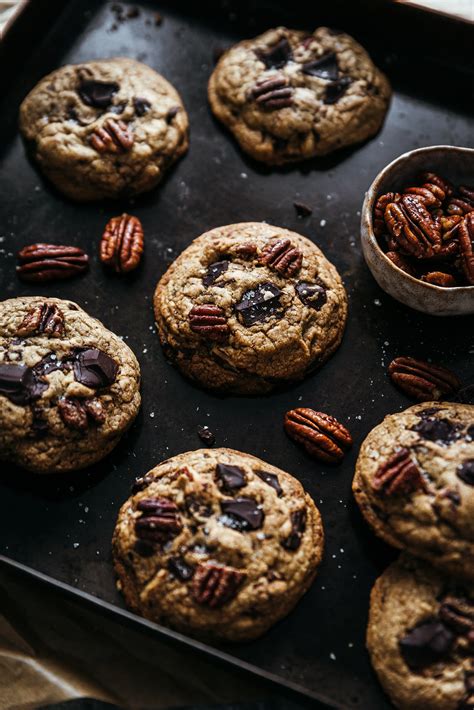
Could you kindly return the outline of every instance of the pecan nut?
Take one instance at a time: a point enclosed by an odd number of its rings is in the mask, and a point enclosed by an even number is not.
[[[386,206],[384,217],[389,232],[403,253],[411,255],[417,258],[431,258],[441,247],[441,238],[440,227],[433,219],[421,200],[417,196],[408,194],[402,196],[399,203],[390,203]]]
[[[415,276],[415,272],[405,257],[396,251],[389,251],[385,254],[390,260],[394,264],[403,271],[411,276]]]
[[[287,78],[281,75],[271,78],[258,81],[250,91],[250,96],[261,106],[270,110],[279,109],[285,107],[291,106],[293,102],[292,94],[293,90],[288,84]]]
[[[93,398],[81,400],[77,398],[67,397],[60,398],[57,404],[60,416],[65,425],[69,428],[81,431],[86,431],[91,423],[98,426],[104,423],[105,419],[105,413],[104,408],[99,399]]]
[[[460,389],[461,383],[455,374],[444,367],[410,357],[401,356],[394,359],[388,366],[388,372],[391,379],[404,393],[418,401],[428,401],[439,400],[452,395]]]
[[[474,235],[474,212],[465,217],[459,225],[458,228],[458,235],[461,258],[461,263],[464,274],[469,284],[474,285],[474,253],[473,249]]]
[[[295,441],[303,446],[309,454],[322,461],[330,463],[338,463],[343,457],[345,452],[352,444],[352,438],[350,432],[332,416],[307,408],[298,408],[287,412],[284,422],[284,428],[287,434]]]
[[[88,269],[88,257],[83,250],[77,247],[56,245],[44,243],[37,243],[22,248],[18,253],[18,259],[20,264],[17,268],[17,273],[22,280],[32,282],[44,282],[68,279],[81,274]]]
[[[25,316],[17,331],[18,335],[23,336],[31,335],[35,333],[44,334],[50,337],[59,338],[64,334],[65,327],[63,314],[56,304],[45,302],[32,307]]]
[[[431,271],[426,273],[421,276],[421,280],[428,283],[442,287],[446,288],[450,288],[454,287],[458,285],[455,277],[451,274],[439,271]]]
[[[409,493],[415,490],[425,488],[425,483],[420,470],[415,462],[411,457],[408,448],[401,448],[379,466],[376,472],[372,483],[374,490],[387,496],[398,495]]]
[[[205,337],[210,340],[223,341],[228,337],[230,330],[224,310],[219,306],[212,304],[193,306],[189,314],[190,327],[192,331],[197,333]]]
[[[222,606],[234,598],[246,577],[246,573],[240,571],[231,567],[209,562],[199,565],[195,573],[192,586],[192,595],[197,603],[214,609]]]
[[[301,251],[293,245],[290,239],[284,238],[270,241],[265,245],[259,258],[260,263],[267,266],[272,270],[286,277],[292,276],[298,273],[302,265],[303,255]]]
[[[440,208],[445,198],[445,192],[440,187],[435,184],[427,183],[422,184],[424,185],[405,188],[404,194],[412,194],[417,196],[422,201],[426,208]]]
[[[144,237],[142,225],[138,218],[124,213],[120,216],[112,218],[107,224],[104,231],[100,245],[100,259],[105,265],[110,267],[118,273],[123,273],[130,272],[138,266],[143,252],[144,244]]]
[[[439,612],[439,616],[448,627],[459,634],[468,634],[474,631],[474,604],[466,598],[461,598],[449,595],[442,602]]]
[[[92,147],[100,153],[114,153],[127,152],[132,148],[134,141],[134,137],[130,127],[126,123],[121,120],[116,120],[109,117],[103,125],[95,129],[90,138],[90,143]]]
[[[432,172],[423,172],[420,176],[420,181],[423,183],[428,183],[436,186],[441,189],[444,193],[446,198],[450,197],[454,191],[453,187],[450,182],[436,174]]]
[[[138,537],[149,542],[159,542],[165,539],[178,534],[183,529],[178,507],[174,502],[166,498],[159,498],[146,498],[139,501],[137,505],[137,510],[141,512],[141,516],[135,521],[135,532]]]
[[[449,215],[459,215],[463,216],[468,214],[474,211],[474,201],[465,194],[463,194],[462,197],[452,197],[447,205],[446,210]],[[466,188],[461,188],[459,190],[460,194],[462,189],[466,192]]]
[[[380,196],[377,200],[374,209],[373,229],[376,236],[379,237],[383,235],[387,230],[384,216],[387,205],[391,203],[396,203],[400,201],[401,197],[399,193],[390,192]]]

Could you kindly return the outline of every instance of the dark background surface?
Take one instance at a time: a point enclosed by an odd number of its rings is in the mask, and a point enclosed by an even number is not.
[[[466,381],[472,378],[473,318],[438,319],[414,312],[393,301],[377,287],[362,259],[359,242],[360,209],[365,191],[381,167],[404,151],[430,144],[471,145],[471,102],[465,26],[388,9],[383,3],[358,4],[358,13],[338,1],[329,7],[295,10],[295,3],[215,3],[132,4],[140,9],[139,16],[118,24],[112,4],[88,0],[72,0],[57,13],[48,33],[42,37],[38,23],[33,41],[25,30],[18,38],[22,46],[1,59],[3,85],[16,78],[0,99],[0,230],[1,298],[37,294],[73,299],[127,341],[141,362],[143,406],[135,424],[112,455],[89,470],[64,477],[37,478],[4,465],[0,485],[0,553],[122,607],[112,574],[110,541],[118,509],[128,495],[131,482],[164,458],[201,446],[195,428],[206,423],[216,435],[216,444],[250,452],[294,474],[312,495],[324,518],[327,541],[324,561],[314,585],[292,614],[258,641],[225,648],[235,656],[300,685],[340,707],[383,710],[386,704],[363,648],[370,587],[393,553],[370,534],[353,503],[350,488],[358,448],[365,435],[387,414],[404,408],[411,403],[392,387],[386,376],[386,364],[402,353],[449,364]],[[195,388],[164,361],[155,331],[151,303],[155,284],[174,258],[199,234],[217,225],[259,219],[300,232],[317,243],[342,274],[350,300],[349,322],[341,348],[321,371],[285,391],[261,398],[218,397]],[[294,167],[272,171],[244,156],[226,131],[213,119],[206,101],[206,84],[213,67],[213,50],[281,23],[310,30],[323,23],[342,28],[363,42],[393,83],[395,93],[384,128],[372,142]],[[61,64],[117,55],[135,57],[161,72],[180,91],[191,121],[191,148],[158,190],[131,203],[76,205],[56,194],[27,160],[16,126],[18,104],[39,78]],[[282,417],[287,409],[304,405],[331,413],[350,428],[356,445],[340,467],[332,469],[310,459],[282,434]],[[80,280],[36,287],[23,284],[15,278],[15,254],[23,245],[37,241],[74,244],[87,250],[91,258],[90,272]],[[98,261],[98,243],[107,219],[125,210],[140,217],[145,230],[146,250],[142,267],[127,279],[104,273]],[[314,211],[308,219],[297,218],[292,201],[306,202]],[[164,18],[160,27],[153,20],[158,9]],[[49,4],[49,18],[58,3]]]

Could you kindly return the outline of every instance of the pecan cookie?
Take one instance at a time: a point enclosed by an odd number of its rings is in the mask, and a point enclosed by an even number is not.
[[[376,582],[372,590],[367,639],[367,644],[372,663],[384,688],[397,708],[403,710],[468,710],[474,706],[474,594],[471,586],[441,575],[426,563],[403,554],[400,559],[389,567]]]
[[[245,394],[268,392],[278,384],[302,378],[309,370],[322,364],[334,351],[341,341],[346,321],[347,303],[345,291],[337,271],[311,241],[291,231],[261,223],[242,223],[214,229],[197,238],[174,262],[158,284],[154,298],[155,314],[161,341],[167,356],[177,364],[181,371],[207,388]]]
[[[323,530],[319,512],[298,481],[290,475],[250,455],[224,448],[183,453],[160,464],[134,483],[133,494],[120,509],[113,540],[113,555],[119,586],[129,607],[147,618],[196,635],[236,641],[255,639],[290,611],[312,583],[322,556]]]
[[[474,405],[432,402],[415,405],[402,412],[387,416],[382,423],[373,429],[362,444],[357,463],[353,486],[354,495],[364,516],[377,534],[390,544],[430,561],[449,573],[474,579]]]
[[[74,303],[54,298],[36,297],[23,297],[0,302],[0,458],[12,462],[39,473],[54,473],[83,468],[101,459],[111,451],[136,416],[140,403],[139,383],[140,377],[139,366],[133,353],[125,343]]]
[[[148,66],[129,58],[114,58],[65,66],[44,77],[23,101],[20,111],[20,128],[42,170],[58,189],[72,199],[83,201],[129,196],[150,190],[160,182],[166,170],[188,149],[188,118],[179,95],[167,81]]]
[[[336,149],[362,141],[374,135],[380,128],[388,107],[391,90],[387,79],[375,66],[366,51],[349,35],[322,27],[311,34],[279,27],[268,31],[256,38],[238,43],[222,55],[209,81],[208,94],[212,111],[234,134],[242,149],[256,159],[271,164],[284,164],[326,154]]]

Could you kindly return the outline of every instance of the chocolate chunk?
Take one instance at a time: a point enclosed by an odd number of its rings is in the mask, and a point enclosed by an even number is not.
[[[166,123],[171,124],[174,118],[178,113],[180,110],[180,106],[176,106],[169,109],[166,115]]]
[[[135,97],[133,100],[134,109],[137,116],[141,117],[148,112],[151,107],[151,103],[147,99],[139,97]]]
[[[258,57],[265,65],[267,69],[272,68],[282,68],[292,57],[292,53],[290,45],[286,38],[282,38],[278,43],[266,50],[259,49],[256,53]]]
[[[318,59],[310,62],[304,63],[302,66],[302,72],[309,75],[332,81],[337,81],[339,74],[337,59],[335,53],[331,52]]]
[[[281,496],[283,492],[281,487],[279,483],[278,475],[265,471],[256,471],[256,474],[266,483],[274,489],[279,497]]]
[[[327,292],[323,283],[319,281],[318,283],[311,283],[300,281],[295,286],[296,293],[303,304],[316,310],[320,310],[327,302]]]
[[[474,486],[474,459],[464,461],[461,465],[459,465],[456,471],[456,475],[465,483],[468,485]]]
[[[211,285],[224,273],[228,270],[230,262],[227,260],[223,260],[209,265],[207,272],[203,280],[203,285],[207,287]]]
[[[81,81],[78,91],[78,93],[82,101],[87,105],[99,108],[107,108],[110,104],[114,95],[119,89],[119,85],[114,82],[104,82],[86,79]]]
[[[311,215],[312,214],[312,210],[309,206],[304,203],[295,201],[293,204],[297,214],[300,217],[306,217]]]
[[[431,619],[418,625],[408,632],[406,636],[399,641],[399,648],[401,654],[409,668],[413,670],[418,670],[447,656],[454,642],[455,636],[443,623],[437,620]]]
[[[115,360],[99,349],[87,349],[76,353],[74,364],[74,375],[76,380],[86,386],[92,388],[102,388],[110,385],[115,381],[118,370],[118,365]]]
[[[232,493],[246,485],[246,479],[244,471],[240,468],[236,466],[225,464],[216,464],[216,476],[222,485],[223,490],[229,493]]]
[[[188,581],[193,577],[195,569],[193,565],[188,564],[182,557],[173,557],[168,560],[168,569],[170,573],[178,579],[182,581]]]
[[[446,419],[434,419],[427,417],[428,418],[423,418],[411,428],[412,431],[416,431],[421,437],[427,440],[444,444],[449,444],[459,437],[459,428],[457,425]]]
[[[215,442],[215,435],[210,430],[207,426],[197,425],[197,431],[198,435],[203,442],[208,446],[212,446]]]
[[[272,316],[277,315],[282,309],[280,302],[282,291],[273,284],[267,282],[261,284],[250,290],[244,293],[240,302],[236,304],[235,309],[241,317],[245,327],[250,327],[256,323],[265,321]]]
[[[134,551],[142,557],[149,557],[153,555],[155,551],[155,549],[152,543],[139,539],[134,542]]]
[[[33,415],[31,427],[36,437],[39,438],[46,435],[49,429],[48,423],[44,418],[43,412],[40,409],[33,405],[32,408],[32,415]]]
[[[264,512],[258,506],[255,500],[250,498],[243,497],[234,499],[221,501],[221,508],[224,514],[219,520],[226,526],[240,531],[255,530],[261,528],[264,518]]]
[[[349,77],[343,77],[327,85],[324,98],[324,104],[333,104],[337,102],[345,93],[352,81]]]
[[[281,545],[286,549],[290,551],[294,551],[298,549],[301,543],[301,539],[306,527],[306,520],[307,514],[305,509],[292,512],[290,517],[292,528],[290,535],[288,537],[281,541]]]
[[[71,363],[68,359],[62,360],[53,353],[50,353],[44,357],[35,365],[33,369],[36,375],[40,377],[47,375],[52,372],[58,370],[65,372],[71,369]]]
[[[188,495],[185,499],[185,506],[188,513],[194,516],[199,517],[207,518],[211,516],[212,512],[212,507],[206,503],[202,501],[197,497],[192,495]]]
[[[34,400],[39,398],[44,391],[48,387],[47,383],[41,382],[37,377],[33,369],[24,365],[6,364],[0,365],[0,394],[6,396],[9,400],[15,404],[23,406]]]

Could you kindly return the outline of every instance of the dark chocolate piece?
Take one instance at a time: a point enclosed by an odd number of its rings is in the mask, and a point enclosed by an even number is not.
[[[219,521],[228,527],[241,531],[256,530],[262,526],[264,519],[264,512],[258,506],[254,499],[242,497],[234,499],[224,500],[221,503],[221,508],[224,514]]]
[[[267,69],[272,68],[282,68],[292,57],[292,53],[290,45],[286,38],[282,38],[278,43],[266,50],[257,50],[256,54],[260,60],[264,63]]]
[[[279,497],[281,496],[283,492],[281,487],[279,483],[279,480],[277,475],[269,472],[260,470],[255,472],[263,481],[274,489]]]
[[[168,569],[171,574],[181,581],[188,581],[193,577],[195,569],[192,565],[188,564],[182,557],[173,557],[168,560]]]
[[[282,546],[289,551],[294,551],[298,549],[301,543],[302,536],[305,531],[307,514],[305,508],[297,511],[292,512],[290,518],[291,519],[292,531],[288,537],[281,541]]]
[[[316,310],[320,310],[327,302],[327,292],[323,282],[315,283],[310,283],[302,281],[296,284],[295,287],[296,293],[303,304]]]
[[[216,464],[216,476],[222,485],[223,490],[229,493],[232,493],[246,485],[246,479],[244,471],[240,468],[236,466],[225,464]]]
[[[459,465],[456,471],[456,474],[458,478],[468,485],[474,486],[474,459],[464,461],[461,465]]]
[[[207,426],[197,425],[197,431],[198,435],[203,442],[208,446],[212,446],[215,442],[215,435],[210,430]]]
[[[230,262],[227,260],[222,260],[209,265],[207,272],[203,279],[204,286],[209,286],[213,284],[220,276],[228,270]]]
[[[78,91],[78,93],[82,101],[87,105],[98,108],[106,108],[111,104],[113,96],[119,91],[119,85],[114,82],[104,82],[93,80],[85,79],[81,81]]]
[[[295,209],[298,216],[299,217],[306,217],[311,215],[312,214],[312,210],[309,206],[304,203],[296,201],[293,204]]]
[[[313,76],[332,81],[337,81],[339,74],[337,59],[335,53],[331,52],[318,59],[304,64],[302,66],[303,73]]]
[[[421,669],[445,657],[449,654],[455,638],[455,634],[450,631],[441,621],[431,619],[418,625],[408,632],[399,642],[399,648],[402,656],[410,669],[417,670]]]
[[[341,78],[327,85],[325,92],[324,101],[325,104],[333,104],[337,102],[345,93],[352,81],[349,77],[341,77]]]
[[[429,417],[422,417],[420,421],[411,428],[412,431],[416,431],[421,437],[427,440],[440,443],[447,445],[451,443],[459,437],[459,426],[446,419],[433,419]]]
[[[74,375],[76,380],[88,387],[93,388],[100,388],[109,386],[115,381],[118,370],[118,365],[115,360],[99,349],[87,349],[76,352],[74,364]]]
[[[133,102],[134,108],[136,115],[140,117],[147,113],[151,107],[151,103],[147,99],[139,97],[134,97]]]
[[[280,298],[282,294],[281,290],[273,284],[266,282],[259,285],[245,292],[240,301],[236,304],[235,309],[242,319],[244,327],[250,327],[256,323],[264,321],[272,316],[277,315],[281,312],[282,307],[280,303]]]

